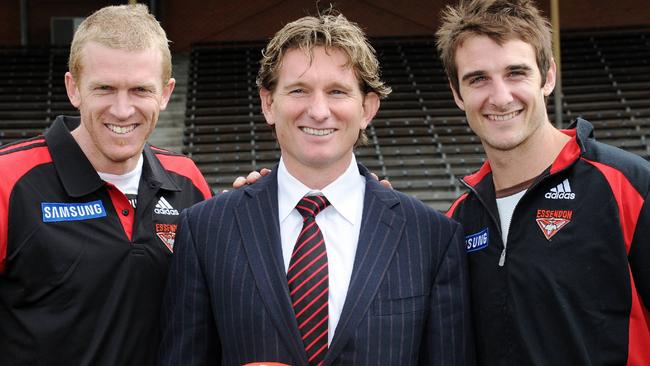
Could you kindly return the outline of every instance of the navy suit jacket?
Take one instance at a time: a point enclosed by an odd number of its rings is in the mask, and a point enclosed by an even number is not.
[[[296,366],[307,366],[307,359],[292,308],[282,256],[278,214],[276,170],[252,186],[218,195],[183,212],[175,241],[175,249],[163,306],[163,338],[160,351],[160,360],[162,365],[241,365],[251,362],[279,362]],[[348,292],[339,322],[325,360],[324,365],[466,365],[474,362],[469,306],[467,266],[462,229],[459,225],[412,197],[383,187],[368,175],[366,169],[360,165],[360,172],[366,176],[366,187],[360,236]]]

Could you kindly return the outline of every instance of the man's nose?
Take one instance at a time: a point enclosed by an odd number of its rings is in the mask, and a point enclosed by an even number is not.
[[[325,93],[321,92],[317,92],[312,95],[309,106],[308,113],[309,117],[317,121],[323,121],[330,117],[330,108],[329,104],[328,97]]]
[[[491,104],[497,107],[502,107],[506,106],[511,103],[513,99],[511,87],[506,81],[499,79],[494,79],[491,88],[490,93],[489,100]]]
[[[131,99],[131,97],[127,91],[119,91],[116,95],[115,99],[110,109],[111,114],[115,116],[118,120],[126,120],[134,114],[135,108]]]

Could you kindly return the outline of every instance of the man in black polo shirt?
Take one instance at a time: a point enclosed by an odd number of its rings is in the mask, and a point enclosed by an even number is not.
[[[87,18],[80,26],[73,40],[65,83],[70,102],[80,110],[80,118],[58,117],[46,135],[0,147],[0,317],[0,365],[150,365],[154,363],[159,337],[159,306],[173,245],[177,218],[181,210],[212,195],[209,187],[194,164],[186,157],[152,147],[145,143],[156,124],[160,111],[165,109],[175,83],[171,76],[171,59],[165,32],[144,5],[105,7]]]

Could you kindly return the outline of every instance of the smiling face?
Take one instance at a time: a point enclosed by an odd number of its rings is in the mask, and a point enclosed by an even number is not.
[[[471,129],[479,136],[487,154],[502,151],[511,151],[522,147],[531,142],[544,124],[549,123],[544,99],[551,93],[555,84],[555,65],[553,61],[544,81],[541,78],[532,46],[518,39],[507,40],[502,46],[485,36],[474,36],[465,40],[457,50],[455,56],[459,82],[459,90],[453,90],[456,103],[465,113]]]
[[[122,174],[130,171],[134,168],[143,149],[144,144],[155,127],[160,111],[165,109],[174,86],[174,78],[163,85],[162,76],[162,56],[158,49],[149,49],[138,51],[129,51],[110,48],[94,42],[90,42],[84,46],[82,53],[83,68],[76,81],[68,71],[65,76],[66,91],[71,102],[81,113],[81,126],[73,131],[74,137],[96,170],[107,173]]]
[[[359,82],[353,70],[346,66],[348,56],[339,49],[333,48],[326,51],[324,47],[314,47],[311,63],[308,54],[299,49],[288,50],[283,57],[275,88],[272,92],[261,87],[260,92],[263,112],[268,123],[275,126],[276,136],[281,147],[283,160],[290,173],[307,185],[310,176],[315,170],[322,179],[321,182],[335,179],[347,169],[351,160],[355,143],[361,129],[365,129],[376,113],[379,106],[379,97],[374,93],[363,94],[360,89]]]

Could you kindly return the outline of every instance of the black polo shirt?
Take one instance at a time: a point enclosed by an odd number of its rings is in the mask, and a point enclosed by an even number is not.
[[[59,117],[44,136],[0,147],[0,296],[0,365],[153,365],[159,340],[159,308],[171,254],[178,215],[181,210],[211,195],[209,187],[192,161],[188,158],[146,145],[144,149],[144,160],[137,198],[137,208],[133,207],[125,195],[111,185],[101,180],[69,132],[79,125],[79,118]]]

